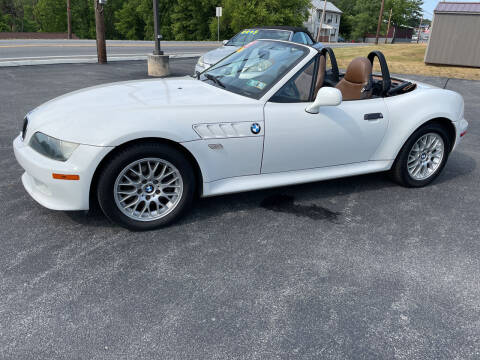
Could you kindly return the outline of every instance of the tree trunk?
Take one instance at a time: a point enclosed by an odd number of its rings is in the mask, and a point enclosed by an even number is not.
[[[72,39],[72,32],[71,19],[71,0],[67,0],[67,35],[68,39]]]

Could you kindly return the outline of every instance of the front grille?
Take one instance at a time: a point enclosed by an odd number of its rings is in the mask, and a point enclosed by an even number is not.
[[[28,126],[28,119],[29,118],[25,117],[23,124],[21,136],[22,136],[22,140],[25,140],[26,135]]]

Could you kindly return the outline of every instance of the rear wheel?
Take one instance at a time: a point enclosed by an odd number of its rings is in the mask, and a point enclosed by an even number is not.
[[[99,178],[97,194],[99,203],[102,210],[109,219],[131,230],[151,230],[168,225],[177,220],[190,205],[194,197],[195,177],[191,165],[181,152],[170,146],[163,144],[148,143],[135,145],[122,150],[114,156],[103,170]]]
[[[404,186],[411,187],[422,187],[427,185],[433,181],[442,171],[446,163],[451,147],[448,134],[444,127],[438,124],[432,123],[424,126],[420,128],[410,137],[402,148],[391,170],[392,175],[395,181]]]

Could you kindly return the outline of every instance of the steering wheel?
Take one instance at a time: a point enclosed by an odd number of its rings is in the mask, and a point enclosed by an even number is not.
[[[373,64],[375,57],[377,57],[380,64],[382,75],[382,96],[387,96],[389,91],[391,87],[391,79],[387,63],[385,58],[383,54],[379,51],[372,51],[368,56],[368,58],[372,64],[372,68],[373,68]]]

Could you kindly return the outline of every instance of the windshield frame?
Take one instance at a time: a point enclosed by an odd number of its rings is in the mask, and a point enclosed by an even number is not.
[[[303,44],[293,43],[288,41],[267,39],[260,39],[254,41],[259,42],[271,42],[284,43],[292,47],[306,50],[302,56],[301,56],[284,71],[279,74],[277,79],[268,85],[260,92],[256,94],[248,94],[240,88],[237,88],[241,91],[235,91],[236,87],[229,86],[225,87],[221,86],[210,80],[209,85],[217,87],[221,89],[250,99],[259,100],[269,97],[272,90],[278,88],[278,84],[282,83],[282,85],[287,77],[287,81],[298,72],[299,66],[302,67],[305,62],[312,58],[312,54],[314,55],[318,53],[317,50],[309,46]],[[205,74],[217,69],[216,65],[234,55],[238,52],[236,51],[221,60],[216,64],[200,73],[197,78],[198,80],[203,81],[207,80]],[[201,79],[203,75],[204,79]]]

